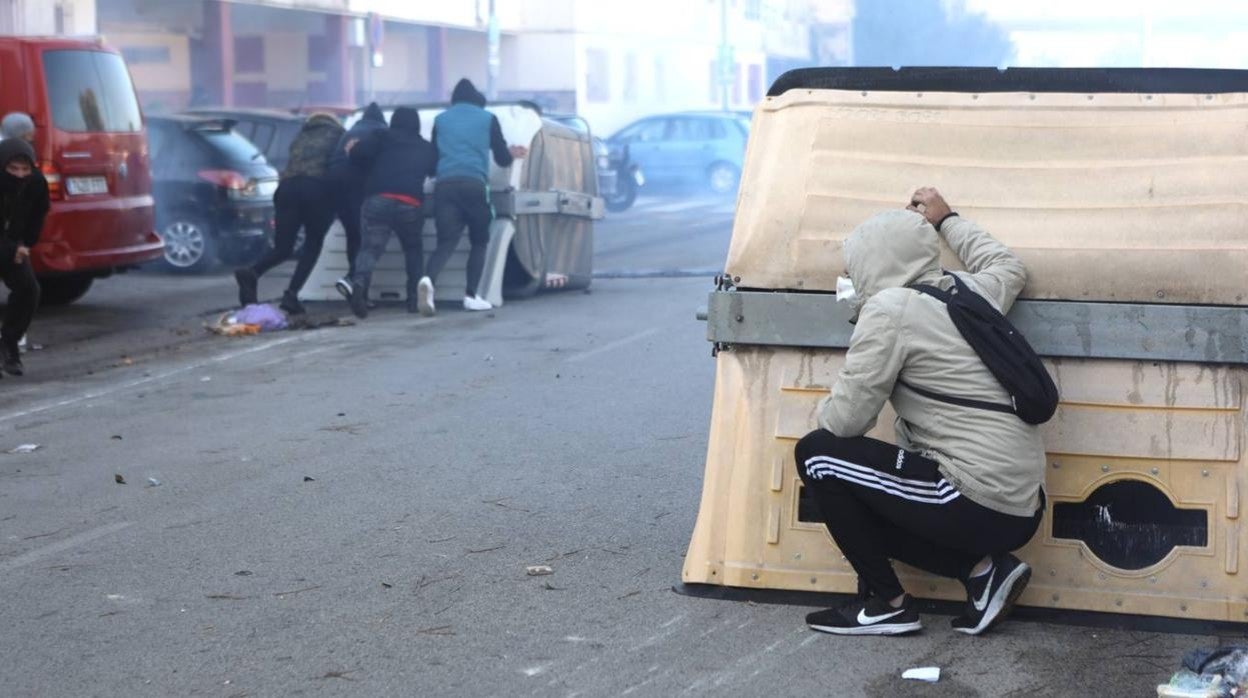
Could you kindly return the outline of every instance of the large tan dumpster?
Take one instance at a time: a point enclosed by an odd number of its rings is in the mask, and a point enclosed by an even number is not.
[[[815,405],[835,381],[852,328],[831,291],[843,266],[840,243],[855,225],[881,209],[903,206],[917,185],[935,184],[957,208],[1019,252],[1030,269],[1029,285],[1010,316],[1045,358],[1062,394],[1060,409],[1045,429],[1049,504],[1041,530],[1020,555],[1037,570],[1020,603],[1033,606],[1248,622],[1248,581],[1239,570],[1248,548],[1241,524],[1240,495],[1248,485],[1243,394],[1248,377],[1248,226],[1245,222],[1248,175],[1248,78],[1241,72],[1028,71],[1048,92],[1019,91],[1020,76],[992,71],[917,71],[910,82],[893,72],[884,91],[870,89],[874,75],[851,69],[784,78],[755,113],[725,277],[708,304],[708,337],[720,349],[703,496],[682,576],[685,583],[850,593],[856,578],[802,494],[791,451],[798,438],[815,428]],[[961,585],[898,566],[903,580],[919,597],[963,599]],[[891,412],[871,435],[893,441]],[[1201,83],[1200,93],[1181,93],[1187,82]],[[947,88],[939,93],[918,87],[934,81]],[[1160,81],[1167,91],[1145,91]]]

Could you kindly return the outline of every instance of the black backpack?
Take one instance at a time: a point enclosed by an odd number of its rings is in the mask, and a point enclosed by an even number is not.
[[[1006,405],[939,394],[899,381],[902,385],[923,396],[955,405],[1014,414],[1028,424],[1041,424],[1049,420],[1055,412],[1059,398],[1058,390],[1037,354],[1024,337],[989,301],[973,291],[955,274],[944,272],[955,281],[953,291],[945,291],[930,285],[916,284],[909,288],[945,302],[951,320],[960,333],[1011,397],[1012,405]]]

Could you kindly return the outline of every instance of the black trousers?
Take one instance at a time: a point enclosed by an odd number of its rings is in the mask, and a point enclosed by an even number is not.
[[[364,225],[362,247],[356,262],[352,280],[366,293],[378,260],[383,255],[391,235],[398,237],[403,251],[407,278],[406,292],[409,303],[415,302],[419,282],[423,274],[423,231],[424,217],[421,208],[382,196],[375,196],[368,198],[362,209]]]
[[[817,505],[834,540],[859,577],[859,587],[888,600],[904,592],[889,560],[897,560],[920,569],[949,578],[964,579],[984,556],[1010,552],[1024,546],[1036,532],[1044,510],[1043,493],[1039,510],[1031,517],[1012,516],[993,511],[966,498],[939,473],[936,462],[916,453],[867,437],[841,438],[825,430],[813,431],[798,442],[795,451],[798,474]]]
[[[346,240],[348,263],[348,278],[354,277],[356,260],[360,252],[362,237],[362,209],[365,197],[362,188],[358,182],[340,181],[337,185],[340,189],[337,201],[336,215],[343,227]]]
[[[15,248],[9,245],[0,244],[0,249],[4,250],[4,258],[0,260],[0,277],[10,291],[3,318],[3,324],[0,328],[0,339],[13,350],[28,330],[40,301],[40,287],[29,259],[19,264],[13,261]]]
[[[305,237],[304,244],[288,288],[296,294],[302,288],[319,258],[326,235],[335,215],[335,203],[331,185],[327,181],[312,177],[300,176],[281,180],[274,197],[276,224],[274,247],[252,266],[256,274],[260,276],[290,258],[300,229],[304,229]]]
[[[470,296],[476,295],[483,272],[486,252],[490,236],[490,225],[493,219],[493,209],[489,202],[486,182],[468,179],[449,179],[444,181],[438,181],[435,188],[435,222],[437,234],[437,246],[429,261],[428,274],[434,282],[456,249],[466,226],[468,230],[471,247],[467,267],[467,283],[465,295]]]

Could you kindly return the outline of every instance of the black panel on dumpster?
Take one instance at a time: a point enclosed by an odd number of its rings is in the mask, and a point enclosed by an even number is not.
[[[1204,509],[1178,509],[1163,492],[1144,481],[1121,480],[1099,487],[1083,502],[1053,504],[1052,533],[1054,538],[1083,541],[1097,558],[1114,567],[1129,570],[1143,569],[1161,561],[1177,546],[1205,547],[1208,543],[1207,516]]]

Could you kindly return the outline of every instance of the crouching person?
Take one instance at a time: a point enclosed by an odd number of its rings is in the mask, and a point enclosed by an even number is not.
[[[9,138],[0,142],[0,201],[0,271],[0,277],[10,291],[0,328],[0,359],[3,371],[12,375],[24,374],[19,345],[31,323],[40,299],[40,288],[30,260],[31,249],[37,242],[50,207],[47,183],[36,167],[34,150],[30,144],[20,138]]]
[[[1013,253],[973,223],[955,215],[935,189],[917,190],[908,209],[877,214],[854,230],[843,246],[858,317],[844,364],[829,396],[818,405],[818,429],[801,439],[795,449],[797,470],[840,550],[859,576],[859,597],[845,607],[812,613],[806,619],[814,630],[843,635],[893,635],[921,630],[920,617],[893,570],[892,560],[963,582],[968,596],[964,614],[952,621],[955,631],[979,635],[1006,616],[1030,579],[1030,568],[1011,553],[1032,539],[1044,509],[1044,452],[1039,429],[1008,410],[985,409],[984,405],[1011,405],[1011,397],[954,324],[944,301],[909,287],[921,284],[948,292],[956,283],[938,267],[942,236],[969,271],[957,274],[959,281],[1005,313],[1025,285],[1026,269]],[[897,446],[862,436],[873,427],[886,400],[895,408]]]
[[[351,278],[339,281],[335,286],[347,299],[354,314],[362,319],[368,315],[367,298],[373,272],[392,234],[398,237],[404,254],[407,279],[407,310],[428,316],[434,313],[432,295],[418,292],[418,285],[424,275],[422,232],[424,220],[424,182],[435,173],[438,153],[431,143],[422,137],[420,115],[414,108],[400,107],[393,113],[389,128],[372,131],[351,148],[350,161],[365,173],[362,241]]]

